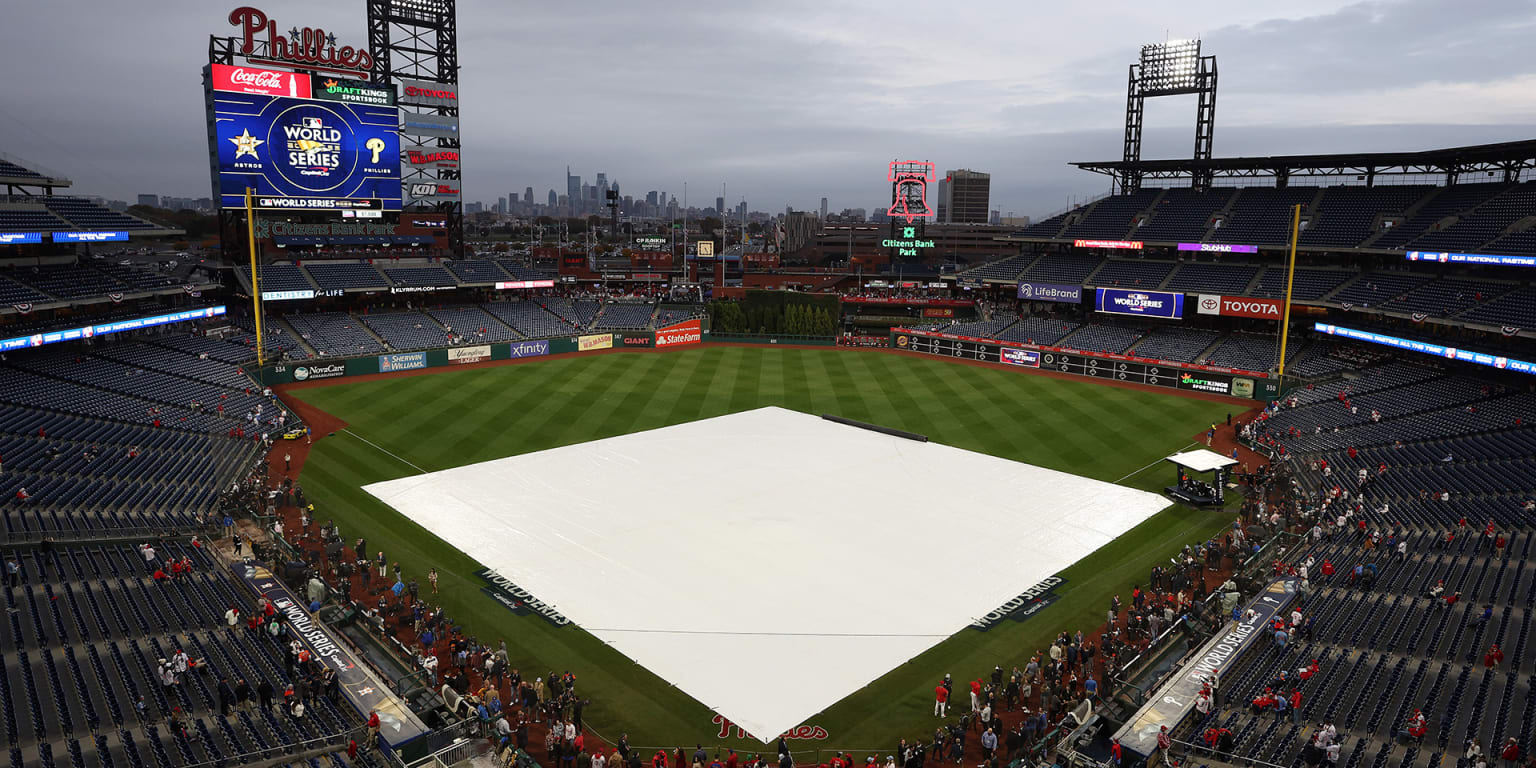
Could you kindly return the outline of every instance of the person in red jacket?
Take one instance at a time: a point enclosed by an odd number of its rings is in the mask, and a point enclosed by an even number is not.
[[[651,762],[652,768],[667,768],[667,755],[665,750],[658,750],[653,757]]]
[[[982,690],[982,682],[979,678],[970,682],[970,692],[971,708],[973,712],[978,712],[981,708],[980,701],[980,697]]]
[[[1503,746],[1500,753],[1500,758],[1505,761],[1512,768],[1518,764],[1520,752],[1520,748],[1518,740],[1514,737],[1510,737],[1506,741]]]
[[[376,710],[371,710],[367,722],[367,727],[369,731],[369,743],[376,747],[381,725],[379,716]],[[285,690],[285,697],[289,694]]]
[[[1321,567],[1321,573],[1326,577],[1331,577],[1336,570],[1330,560],[1325,560]]]
[[[1111,750],[1111,757],[1112,763],[1116,766],[1121,766],[1123,755],[1122,746],[1117,738],[1112,740]]]
[[[949,692],[942,682],[934,689],[935,700],[934,707],[934,715],[942,718],[946,716],[947,708],[947,700]]]
[[[1504,654],[1498,644],[1494,643],[1484,655],[1484,659],[1485,667],[1492,668],[1499,666],[1504,659]]]

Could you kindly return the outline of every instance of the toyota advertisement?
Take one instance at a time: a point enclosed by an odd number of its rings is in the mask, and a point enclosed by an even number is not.
[[[218,190],[223,208],[243,208],[245,188],[253,188],[265,207],[296,210],[401,209],[399,114],[397,108],[339,101],[316,101],[306,91],[299,97],[261,93],[215,91],[210,95],[215,123],[214,151]],[[270,81],[257,78],[254,88]]]
[[[1096,288],[1095,310],[1103,313],[1174,319],[1182,319],[1183,313],[1184,295],[1181,293],[1112,288]]]
[[[1017,287],[1017,298],[1021,300],[1034,301],[1068,303],[1079,303],[1082,299],[1082,285],[1020,282]]]
[[[1280,320],[1282,317],[1282,300],[1271,299],[1202,294],[1198,296],[1197,307],[1197,314]]]

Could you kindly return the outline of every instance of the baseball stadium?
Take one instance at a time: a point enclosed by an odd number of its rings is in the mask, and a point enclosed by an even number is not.
[[[368,0],[344,35],[302,25],[303,7],[202,12],[214,30],[200,67],[211,187],[207,215],[148,204],[121,208],[78,191],[66,172],[0,153],[0,544],[5,562],[0,718],[11,768],[449,768],[920,768],[946,762],[1006,768],[1527,766],[1536,747],[1536,652],[1526,657],[1536,605],[1536,140],[1358,153],[1218,157],[1213,150],[1219,40],[1169,40],[1129,52],[1123,158],[1069,163],[1112,190],[1029,223],[960,223],[980,173],[870,157],[886,197],[878,218],[752,213],[622,196],[615,184],[503,199],[495,213],[466,210],[459,111],[460,71],[455,0]],[[1192,158],[1142,159],[1146,100],[1196,100]]]

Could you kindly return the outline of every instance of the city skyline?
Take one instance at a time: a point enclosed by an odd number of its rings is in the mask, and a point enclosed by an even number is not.
[[[724,181],[731,201],[746,197],[758,211],[809,210],[878,207],[889,197],[883,169],[893,159],[930,161],[942,168],[972,168],[991,174],[991,210],[1038,217],[1108,190],[1107,179],[1070,168],[1067,161],[1119,158],[1126,69],[1142,43],[1198,34],[1223,69],[1214,148],[1217,156],[1422,149],[1528,138],[1536,122],[1536,64],[1518,54],[1536,16],[1531,0],[1491,0],[1470,13],[1458,4],[1434,0],[1302,1],[1284,6],[1234,6],[1201,0],[1163,9],[1131,4],[1037,9],[981,1],[958,12],[897,0],[902,13],[872,13],[869,5],[800,3],[734,7],[704,18],[607,2],[576,15],[555,6],[531,6],[514,14],[487,0],[463,0],[459,6],[465,198],[491,201],[532,184],[538,195],[563,188],[553,157],[620,179],[627,194],[665,188],[681,202],[684,181],[709,201]],[[230,34],[228,7],[169,0],[149,15],[131,4],[94,5],[81,14],[78,1],[26,5],[0,29],[0,43],[15,61],[48,61],[36,76],[7,80],[6,108],[0,111],[0,150],[75,179],[74,193],[130,201],[143,192],[193,199],[209,196],[200,75],[209,34]],[[362,0],[315,5],[273,0],[264,9],[287,24],[322,26],[350,45],[366,42]],[[1194,107],[1190,97],[1148,105],[1144,157],[1189,157]],[[54,57],[57,40],[99,40]],[[117,88],[107,73],[120,73],[134,85]]]

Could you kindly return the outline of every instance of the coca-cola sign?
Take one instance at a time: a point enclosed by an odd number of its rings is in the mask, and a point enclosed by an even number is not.
[[[309,98],[311,93],[311,82],[308,74],[278,71],[247,66],[235,66],[220,64],[211,64],[211,80],[213,90],[301,98]]]
[[[241,30],[239,53],[250,60],[317,70],[366,75],[374,62],[367,50],[345,46],[337,47],[335,35],[318,28],[294,27],[280,35],[277,23],[260,10],[252,7],[240,7],[229,13],[229,23]],[[265,50],[258,50],[258,34],[265,36]]]

